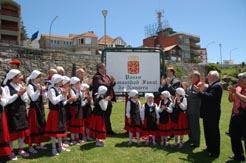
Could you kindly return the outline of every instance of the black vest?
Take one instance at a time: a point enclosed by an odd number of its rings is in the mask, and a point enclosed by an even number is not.
[[[23,101],[22,100],[20,96],[18,96],[18,98],[12,103],[7,105],[6,108],[7,121],[9,130],[10,133],[14,133],[20,131],[25,130],[28,128],[27,113],[26,107],[26,103]],[[11,96],[17,93],[17,91],[12,87],[10,83],[7,84],[7,85],[9,89],[10,93]]]
[[[157,108],[155,103],[154,105],[150,107],[146,102],[144,107],[145,109],[145,118],[147,121],[147,125],[145,129],[143,130],[156,130],[157,128],[157,123],[156,110]]]
[[[81,96],[80,94],[76,101],[71,104],[71,106],[75,107],[76,108],[75,111],[75,115],[76,119],[83,119],[83,111],[81,105]],[[71,88],[74,93],[76,94],[76,90],[73,88]]]
[[[61,101],[55,105],[53,104],[52,103],[49,99],[49,109],[52,110],[61,110],[63,107],[63,102]],[[58,91],[54,88],[56,87],[52,87],[49,89],[54,89],[55,91],[56,96],[58,96],[59,95]]]
[[[83,109],[83,118],[87,118],[91,117],[92,110],[90,102],[88,101],[85,106],[84,105],[82,111]],[[87,97],[85,97],[83,101],[87,100]]]
[[[95,115],[99,115],[104,116],[105,111],[102,110],[99,104],[99,102],[104,98],[100,97],[97,99],[96,98],[95,105],[95,106],[93,110],[93,114]]]
[[[163,110],[163,111],[159,113],[160,117],[160,123],[163,124],[167,124],[169,119],[170,113],[169,113],[165,110]],[[170,104],[171,102],[168,98],[168,102],[165,104],[164,105],[164,100],[161,100],[161,105],[159,106],[162,106],[163,105],[168,107]]]
[[[177,103],[177,99],[175,102],[175,106],[173,108],[173,112],[171,116],[171,118],[173,122],[177,123],[179,116],[180,112],[184,112],[179,106]],[[182,102],[183,101],[183,97],[181,97],[180,101]]]
[[[138,101],[135,103],[130,99],[129,98],[130,104],[130,108],[131,122],[131,126],[134,127],[140,127],[141,125],[140,110],[139,102]]]
[[[36,112],[37,122],[37,127],[40,128],[44,127],[46,123],[45,118],[45,113],[43,101],[42,96],[42,94],[40,94],[40,95],[36,101],[32,101],[31,97],[30,100],[31,100],[30,103],[30,108],[34,108]],[[36,89],[37,90],[36,86],[34,84],[30,83],[30,85],[32,85],[35,93]]]

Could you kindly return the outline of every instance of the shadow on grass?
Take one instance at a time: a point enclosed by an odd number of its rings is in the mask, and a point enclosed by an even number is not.
[[[95,141],[91,142],[89,142],[80,146],[80,150],[83,150],[81,151],[85,150],[89,150],[95,148],[99,148],[101,147],[96,147],[95,145]]]
[[[113,135],[110,134],[106,136],[109,137],[122,139],[120,138],[127,138],[128,137],[128,133],[126,132],[122,133],[118,133]]]

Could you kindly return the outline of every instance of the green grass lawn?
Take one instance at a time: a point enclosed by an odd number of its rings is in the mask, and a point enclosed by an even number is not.
[[[208,153],[202,152],[202,148],[205,147],[203,131],[202,127],[201,141],[201,147],[194,149],[190,148],[188,144],[185,144],[184,148],[180,149],[176,148],[161,148],[158,144],[156,147],[146,146],[142,143],[139,147],[134,144],[130,147],[127,146],[128,140],[128,136],[123,129],[124,123],[124,102],[119,102],[114,105],[112,116],[112,122],[113,128],[115,132],[120,133],[116,136],[107,138],[105,147],[96,147],[94,142],[83,143],[83,144],[70,147],[72,152],[66,152],[60,153],[60,155],[55,157],[51,156],[51,147],[50,143],[46,143],[49,149],[36,155],[32,155],[29,159],[23,159],[18,156],[18,162],[43,162],[48,163],[61,162],[65,162],[69,163],[71,162],[94,163],[141,163],[160,162],[171,163],[179,163],[188,162],[207,163],[212,162],[217,163],[234,162],[227,158],[232,154],[229,137],[225,135],[225,131],[227,131],[231,112],[232,104],[227,101],[228,94],[225,90],[224,92],[222,102],[222,111],[220,123],[221,141],[221,156],[217,159],[212,159],[208,157]],[[189,138],[185,135],[185,141]],[[202,120],[200,125],[202,126]]]

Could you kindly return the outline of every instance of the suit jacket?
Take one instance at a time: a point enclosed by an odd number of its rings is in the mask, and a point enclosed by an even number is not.
[[[115,93],[113,88],[115,85],[115,81],[114,83],[112,82],[110,77],[107,75],[106,75],[110,82],[111,83],[106,82],[103,77],[103,75],[98,72],[94,75],[93,80],[93,88],[92,92],[93,94],[93,98],[97,97],[95,95],[98,91],[99,86],[101,86],[102,85],[107,87],[108,89],[107,94],[106,92],[106,96],[112,96],[112,100],[110,101],[116,101],[116,98]]]
[[[187,114],[192,115],[198,116],[198,118],[200,114],[201,100],[201,96],[197,93],[194,91],[192,84],[187,90],[187,96],[188,94],[187,101]]]
[[[207,119],[210,120],[217,120],[220,118],[221,108],[221,101],[223,90],[222,86],[219,80],[217,80],[208,87],[205,92],[201,92],[199,93],[202,99],[201,112],[200,114],[201,118]]]
[[[178,78],[174,78],[170,81],[170,85],[166,84],[164,86],[160,86],[159,89],[159,93],[161,93],[161,92],[166,90],[169,91],[172,96],[175,96],[176,88],[180,87],[181,85],[180,80],[176,79]]]

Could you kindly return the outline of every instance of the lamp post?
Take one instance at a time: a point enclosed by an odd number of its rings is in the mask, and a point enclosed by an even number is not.
[[[51,32],[52,26],[54,22],[58,17],[57,15],[51,22],[50,24],[49,35],[49,48],[51,48]]]
[[[102,14],[104,17],[104,48],[106,48],[106,17],[108,13],[108,11],[106,10],[102,10]]]
[[[222,44],[220,42],[219,46],[220,50],[220,54],[221,64],[222,67],[222,57],[221,48]]]
[[[233,48],[235,49],[231,49],[230,52],[230,62],[231,60],[231,55],[232,51],[239,49],[237,48]]]
[[[209,42],[206,46],[207,60],[208,62],[208,52],[207,54],[208,49],[207,51],[208,46],[216,42],[214,41],[210,41],[212,42]]]

